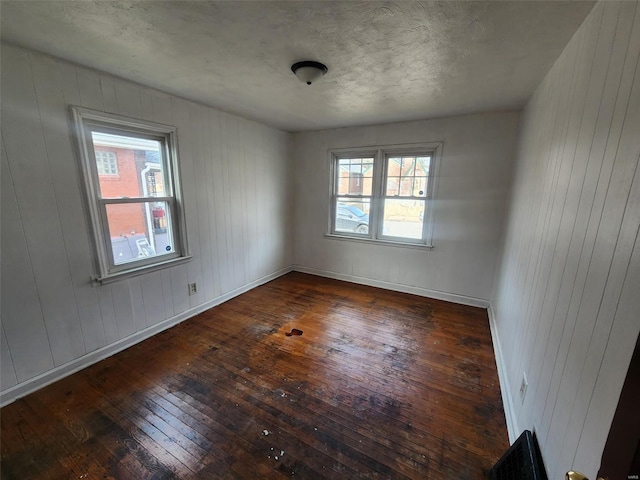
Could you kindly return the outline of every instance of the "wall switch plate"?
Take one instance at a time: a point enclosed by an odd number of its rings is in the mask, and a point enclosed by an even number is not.
[[[521,402],[524,403],[524,401],[528,385],[526,374],[527,373],[523,372],[522,381],[520,386],[520,390],[519,390]]]
[[[189,283],[188,286],[189,296],[193,295],[197,293],[197,283],[195,282],[193,283]]]

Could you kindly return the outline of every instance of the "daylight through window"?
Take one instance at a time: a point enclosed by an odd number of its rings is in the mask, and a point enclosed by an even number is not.
[[[174,262],[186,258],[183,218],[180,206],[177,154],[175,147],[175,128],[163,125],[134,120],[75,107],[74,112],[96,246],[100,272],[97,278],[102,281]]]
[[[415,146],[375,147],[370,150],[332,150],[332,203],[330,225],[330,233],[337,236],[400,243],[431,246],[432,218],[432,201],[434,193],[437,162],[440,152],[440,143]]]

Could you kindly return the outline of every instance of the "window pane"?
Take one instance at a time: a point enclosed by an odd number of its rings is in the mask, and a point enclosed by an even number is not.
[[[417,157],[416,162],[416,176],[428,176],[429,172],[430,160],[432,159],[429,157]]]
[[[415,158],[413,157],[403,157],[402,160],[402,175],[405,176],[412,176],[415,172],[414,173],[415,167]]]
[[[422,197],[426,196],[427,188],[427,178],[425,177],[417,177],[414,179],[413,196],[418,196]]]
[[[397,177],[401,176],[401,167],[402,159],[398,157],[392,157],[388,159],[387,172],[387,177]]]
[[[421,240],[422,238],[425,202],[421,200],[384,199],[384,204],[383,227],[383,235],[401,238]]]
[[[389,157],[387,164],[386,196],[400,196],[407,197],[411,196],[420,197],[426,197],[427,193],[427,182],[430,157]]]
[[[370,199],[355,200],[352,198],[338,198],[336,209],[335,225],[334,227],[336,232],[352,232],[362,234],[368,234],[369,230],[369,221]]]
[[[101,198],[110,198],[167,196],[164,186],[164,169],[162,159],[162,141],[152,140],[130,136],[109,134],[95,131],[92,134],[99,180]]]
[[[338,180],[337,178],[338,187],[337,193],[344,195],[361,195],[370,196],[372,192],[373,164],[373,158],[351,158],[347,159],[338,159]]]
[[[411,196],[413,188],[413,178],[409,177],[403,177],[402,179],[401,177],[400,192],[400,196]]]
[[[388,177],[387,180],[387,184],[386,195],[389,196],[397,196],[399,193],[400,182],[400,178],[398,177]]]
[[[168,202],[139,202],[141,203],[111,204],[106,205],[107,216],[109,232],[115,265],[138,260],[148,257],[152,257],[174,253],[172,229],[170,219],[170,210]]]

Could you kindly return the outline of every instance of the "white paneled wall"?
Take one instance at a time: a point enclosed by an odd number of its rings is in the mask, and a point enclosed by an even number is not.
[[[574,467],[594,479],[640,327],[640,176],[640,73],[637,66],[640,53],[640,10],[638,2],[603,2],[596,6],[534,94],[525,111],[510,215],[498,283],[492,302],[499,363],[512,437],[524,429],[536,429],[550,478],[563,478],[564,472]],[[530,382],[523,402],[519,390],[523,372]]]
[[[20,48],[2,46],[2,231],[1,324],[2,342],[2,398],[4,402],[118,350],[191,315],[286,271],[291,263],[291,158],[289,134],[106,75]],[[69,128],[69,105],[76,105],[177,126],[188,237],[193,260],[188,263],[103,286],[91,286],[90,277],[96,274],[75,146]],[[198,282],[198,294],[188,297],[187,282]]]
[[[420,121],[299,133],[294,135],[296,220],[294,261],[297,269],[348,280],[464,303],[486,306],[490,297],[496,261],[501,244],[516,147],[519,118],[519,112],[498,112]],[[328,149],[440,141],[444,143],[437,181],[437,192],[434,204],[433,250],[370,244],[327,238],[329,209],[330,161]]]

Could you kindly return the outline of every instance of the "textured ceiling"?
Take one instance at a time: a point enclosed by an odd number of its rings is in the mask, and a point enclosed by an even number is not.
[[[3,41],[40,51],[290,131],[372,124],[522,107],[595,3],[579,1],[443,1],[358,2],[354,1],[95,1],[1,1],[1,31]],[[289,69],[293,62],[308,59],[320,61],[328,65],[329,73],[310,87],[298,81]]]

